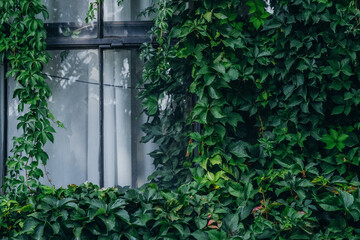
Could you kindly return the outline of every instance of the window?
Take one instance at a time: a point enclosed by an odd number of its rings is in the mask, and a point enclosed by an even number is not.
[[[57,128],[54,144],[47,144],[46,150],[50,158],[46,167],[47,176],[55,186],[65,186],[69,184],[80,184],[87,180],[106,187],[119,185],[123,186],[128,185],[136,187],[145,183],[148,175],[153,171],[152,162],[148,154],[155,147],[151,144],[140,144],[142,134],[140,126],[146,119],[141,113],[141,105],[137,99],[138,90],[136,86],[142,72],[142,64],[138,57],[138,48],[140,44],[148,39],[147,32],[152,27],[148,17],[139,17],[139,13],[150,4],[151,0],[126,0],[121,7],[113,6],[115,1],[105,0],[99,7],[97,20],[88,24],[84,21],[90,1],[54,0],[42,0],[48,8],[50,17],[46,22],[48,33],[48,48],[52,58],[44,70],[53,93],[48,106],[56,118],[65,125],[65,129]],[[8,129],[6,134],[0,131],[0,135],[8,139],[8,145],[2,148],[11,149],[11,138],[16,134],[17,102],[12,97],[12,93],[16,86],[15,81],[8,81],[7,86],[7,97],[0,102],[0,109],[7,105],[7,127],[0,129]],[[47,184],[48,180],[45,176],[42,183]],[[2,91],[6,90],[3,86]]]

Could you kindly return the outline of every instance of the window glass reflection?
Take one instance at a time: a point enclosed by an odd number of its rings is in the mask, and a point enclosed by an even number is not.
[[[153,18],[150,16],[145,16],[141,14],[140,13],[150,6],[151,6],[152,0],[124,0],[123,3],[118,6],[117,1],[109,0],[105,0],[104,3],[104,21],[149,21]]]
[[[46,25],[48,30],[48,35],[52,37],[96,37],[96,31],[94,22],[89,23],[85,23],[86,14],[89,8],[90,1],[76,0],[78,1],[70,0],[42,0],[44,4],[47,8],[49,15],[49,19],[45,20]]]
[[[144,10],[150,6],[153,0],[126,0],[119,6],[117,5],[117,1],[109,0],[104,0],[104,34],[107,36],[143,36],[147,34],[151,27],[152,23],[150,22],[153,17],[151,16],[141,14]]]

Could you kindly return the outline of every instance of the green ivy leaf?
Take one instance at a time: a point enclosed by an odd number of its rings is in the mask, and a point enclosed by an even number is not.
[[[209,89],[209,96],[213,99],[220,99],[222,96],[222,94],[217,90],[210,86],[209,85],[208,91]]]
[[[204,18],[209,22],[213,21],[212,20],[212,11],[208,12],[204,14]]]
[[[222,159],[220,155],[215,155],[214,157],[210,158],[210,161],[212,165],[217,165],[222,164]]]
[[[213,116],[218,119],[226,117],[226,116],[222,114],[222,111],[220,107],[215,106],[215,107],[210,108],[210,111]]]
[[[214,13],[214,16],[219,19],[227,19],[228,17],[222,13]]]
[[[340,194],[341,197],[343,202],[346,209],[350,209],[349,208],[354,202],[354,196],[351,194],[345,191],[341,191]]]
[[[341,106],[337,106],[333,108],[331,115],[336,115],[340,114],[344,112],[345,106],[343,105],[339,105]]]
[[[148,115],[151,115],[149,116],[156,114],[158,110],[158,101],[156,97],[154,96],[152,96],[148,98],[143,102],[144,109],[145,107],[147,110]]]
[[[225,72],[226,70],[224,65],[220,63],[216,63],[215,65],[214,63],[213,69],[214,69],[218,72],[223,74],[227,73]]]
[[[233,143],[229,146],[229,151],[233,154],[239,158],[250,158],[246,151],[244,142],[240,141]]]
[[[228,72],[229,75],[231,80],[236,80],[239,78],[239,74],[240,75],[238,70],[231,68],[230,68]]]
[[[114,211],[114,215],[118,217],[125,222],[125,223],[130,224],[130,217],[127,211],[122,209],[123,210],[119,210],[115,212]]]

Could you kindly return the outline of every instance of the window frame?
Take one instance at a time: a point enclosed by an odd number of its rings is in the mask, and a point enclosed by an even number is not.
[[[112,49],[124,49],[129,50],[138,49],[145,42],[151,41],[148,33],[137,36],[104,36],[104,2],[100,1],[97,12],[97,20],[95,29],[96,33],[96,37],[86,38],[57,37],[55,38],[48,34],[46,41],[47,45],[47,50],[75,50],[94,49],[98,50],[99,76],[99,131],[99,186],[104,187],[105,162],[104,155],[104,51]],[[6,174],[7,170],[6,164],[6,160],[8,156],[8,99],[8,81],[6,78],[7,65],[5,61],[3,74],[4,80],[4,100],[3,98],[5,112],[4,112],[3,147],[3,153],[0,153],[0,165],[4,169],[0,173],[0,186],[3,182],[3,178]],[[113,24],[134,25],[140,26],[141,32],[144,33],[153,26],[153,21],[111,21]],[[136,165],[136,161],[132,160],[132,187],[137,187]],[[47,32],[51,29],[58,27],[63,23],[44,23]]]

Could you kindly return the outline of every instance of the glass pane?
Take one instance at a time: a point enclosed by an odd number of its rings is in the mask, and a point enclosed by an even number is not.
[[[15,137],[19,137],[21,134],[20,129],[18,132],[17,127],[18,122],[17,118],[21,115],[18,112],[18,105],[19,101],[17,99],[13,99],[13,95],[14,91],[19,85],[15,80],[13,77],[11,77],[7,79],[7,112],[8,116],[7,129],[7,155],[12,157],[13,153],[9,152],[12,150],[13,146],[13,138]],[[24,175],[25,171],[21,170],[20,174]],[[26,108],[25,106],[24,112],[28,110],[27,106]]]
[[[98,54],[96,50],[76,50],[72,51],[51,51],[52,59],[44,70],[45,74],[49,76],[48,82],[52,91],[52,95],[49,101],[49,107],[56,119],[62,122],[66,128],[55,128],[57,132],[54,137],[55,139],[54,144],[48,142],[45,149],[49,156],[49,160],[46,169],[51,182],[56,186],[65,186],[69,184],[80,184],[86,181],[90,181],[99,184],[99,124],[99,87]],[[17,107],[17,101],[11,98],[15,85],[14,81],[9,81],[10,89],[9,94],[8,120],[9,118],[9,137],[19,134],[16,129]],[[48,186],[49,182],[46,178],[41,181]]]
[[[99,83],[98,54],[97,50],[78,50],[74,51],[52,51],[52,60],[46,67],[44,72],[49,75],[49,84],[53,94],[49,103],[49,107],[56,119],[60,121],[65,125],[64,129],[58,127],[54,144],[47,144],[46,149],[50,158],[47,169],[53,182],[58,186],[65,186],[72,183],[76,184],[80,184],[86,181],[90,181],[99,184],[99,128]]]
[[[152,0],[126,0],[119,6],[117,5],[117,1],[109,0],[104,0],[104,34],[107,36],[146,36],[152,25],[152,16],[145,16],[140,13],[145,9],[151,5]]]
[[[104,3],[104,21],[150,21],[152,17],[140,15],[140,13],[151,5],[152,1],[153,0],[124,0],[122,4],[119,6],[117,5],[117,1],[111,0],[105,0]]]
[[[95,29],[96,25],[94,22],[86,24],[85,21],[86,14],[89,8],[91,1],[58,0],[42,0],[44,4],[47,8],[49,15],[49,19],[45,20],[48,31],[48,37],[96,37],[97,34]]]
[[[146,182],[147,177],[153,170],[151,158],[147,155],[152,149],[150,145],[140,144],[141,132],[140,127],[144,119],[140,116],[141,110],[140,104],[137,98],[136,81],[141,74],[142,69],[142,65],[135,51],[133,50],[109,50],[104,52],[104,131],[105,177],[105,186],[114,186],[119,185],[123,186],[130,185],[134,187],[139,186]]]

